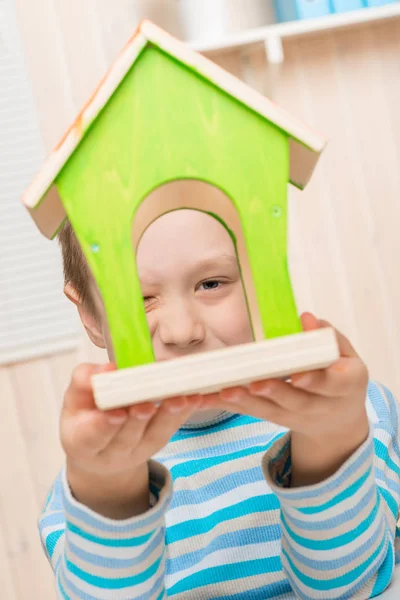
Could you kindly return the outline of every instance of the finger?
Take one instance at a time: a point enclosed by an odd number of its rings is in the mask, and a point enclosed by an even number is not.
[[[143,440],[143,444],[145,444],[151,449],[151,453],[157,452],[166,445],[177,431],[190,417],[199,408],[200,400],[186,397],[181,397],[165,400],[159,408],[157,412],[148,425],[144,434]]]
[[[334,329],[335,331],[339,347],[340,355],[344,357],[359,357],[356,351],[348,339],[338,330],[332,326],[329,322],[324,320],[320,320],[319,323],[321,328],[325,328],[330,327]]]
[[[296,389],[289,383],[279,380],[269,380],[250,384],[249,389],[249,393],[254,396],[259,397],[261,400],[266,399],[272,401],[287,412],[298,413],[307,409],[318,397],[300,389]],[[232,394],[231,390],[225,390],[220,394],[224,398],[229,399]],[[236,394],[233,391],[233,396]]]
[[[312,313],[306,312],[301,315],[301,319],[304,331],[309,331],[314,330],[320,328],[331,328],[335,330],[341,356],[348,357],[354,357],[359,356],[350,342],[342,333],[332,326],[332,324],[325,320],[318,320]]]
[[[202,394],[195,394],[191,397],[196,401],[199,402],[198,411],[207,411],[213,408],[216,408],[216,404],[221,401],[220,394],[219,392],[212,392],[214,393]]]
[[[107,450],[113,450],[124,451],[130,453],[138,446],[149,423],[161,408],[152,402],[145,402],[140,404],[132,406],[128,408],[128,418],[117,434],[113,439]],[[165,405],[168,409],[168,411],[176,414],[182,411],[186,406],[186,399],[182,397],[168,399],[164,401]]]
[[[304,332],[305,331],[310,331],[315,330],[319,328],[319,324],[318,320],[313,314],[309,312],[306,312],[301,315],[301,320]]]
[[[95,409],[95,404],[91,379],[94,374],[97,373],[115,370],[115,365],[111,364],[102,365],[86,364],[82,364],[74,369],[69,386],[65,394],[64,401],[64,409],[70,413],[71,413],[81,410]]]
[[[129,415],[134,417],[139,420],[148,421],[157,411],[158,406],[154,403],[150,402],[144,402],[146,403],[137,404],[133,405],[128,408]]]
[[[363,383],[368,377],[367,369],[360,359],[356,358],[345,358],[341,357],[335,364],[326,369],[309,372],[292,376],[291,381],[292,386],[310,393],[323,396],[330,398],[337,397],[342,397],[349,393],[353,387]]]
[[[327,397],[338,397],[345,393],[348,382],[348,378],[345,371],[346,366],[343,364],[343,372],[326,369],[294,375],[291,377],[291,384],[294,388],[303,390],[309,393]],[[348,359],[340,359],[340,362],[350,360]],[[255,393],[255,388],[251,390]]]
[[[149,422],[155,415],[158,409],[154,404],[150,402],[138,405],[131,406],[128,410],[128,418],[126,421],[107,447],[107,451],[114,451],[123,452],[130,454],[134,451],[139,444]]]
[[[283,409],[280,405],[269,399],[251,394],[246,388],[234,388],[230,390],[224,390],[220,395],[220,400],[218,404],[218,408],[239,414],[251,416],[258,419],[269,421],[277,425],[291,428],[293,421],[293,417],[288,410]]]
[[[121,409],[107,413],[96,410],[80,411],[77,415],[62,420],[61,425],[61,436],[64,447],[68,447],[70,455],[76,453],[79,457],[83,451],[94,455],[104,450],[118,433],[128,418],[127,410]]]

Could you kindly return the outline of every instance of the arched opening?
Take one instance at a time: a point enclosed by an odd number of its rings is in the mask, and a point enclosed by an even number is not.
[[[152,222],[164,214],[175,210],[188,209],[203,211],[209,214],[221,222],[228,230],[234,241],[248,308],[253,330],[254,339],[258,341],[265,339],[258,306],[255,288],[242,227],[236,208],[230,198],[221,190],[215,186],[200,180],[192,179],[170,181],[158,187],[145,197],[138,208],[134,216],[132,228],[132,241],[135,254],[142,235]]]

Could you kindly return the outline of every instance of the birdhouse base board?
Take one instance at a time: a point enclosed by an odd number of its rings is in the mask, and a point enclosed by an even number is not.
[[[257,381],[273,378],[286,378],[296,373],[325,368],[334,363],[340,357],[335,331],[331,327],[243,345],[230,347],[205,353],[201,353],[176,359],[95,375],[92,380],[96,404],[100,410],[108,410],[141,403],[148,401],[158,402],[170,397],[214,393],[226,388],[244,385]]]

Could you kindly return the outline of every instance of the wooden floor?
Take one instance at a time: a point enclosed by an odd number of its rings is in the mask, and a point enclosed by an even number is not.
[[[0,367],[0,398],[2,410],[0,421],[0,471],[1,477],[0,502],[0,598],[6,600],[55,600],[54,579],[42,549],[37,528],[37,520],[52,482],[63,464],[63,455],[58,438],[59,416],[63,395],[75,364],[88,360],[103,362],[104,354],[90,346],[84,339],[79,342],[77,350],[9,367]]]
[[[400,22],[393,22],[301,40],[292,40],[285,44],[286,61],[277,79],[267,70],[262,49],[245,58],[237,52],[218,58],[220,63],[263,90],[269,90],[275,100],[325,133],[331,140],[313,182],[304,193],[291,192],[291,269],[299,308],[311,310],[329,319],[349,336],[368,364],[372,376],[387,384],[400,397],[400,150]],[[0,584],[0,600],[55,600],[55,594],[52,574],[41,549],[36,524],[47,490],[64,461],[58,439],[58,416],[64,390],[74,365],[89,356],[85,345],[78,350],[24,364],[0,368]],[[119,9],[120,3],[101,2],[102,10],[95,19],[96,3],[60,2],[53,0],[37,0],[33,3],[17,0],[21,29],[30,54],[28,60],[44,137],[49,148],[54,144],[82,101],[86,99],[108,62],[134,27]],[[79,18],[67,17],[70,5],[79,12]],[[84,12],[90,3],[93,10]]]
[[[62,394],[72,366],[76,361],[76,353],[69,353],[55,357],[0,369],[0,394],[2,410],[0,421],[0,471],[1,475],[0,508],[0,597],[9,600],[41,599],[48,600],[55,598],[54,581],[40,544],[36,522],[51,482],[62,465],[63,457],[58,439],[58,417]]]

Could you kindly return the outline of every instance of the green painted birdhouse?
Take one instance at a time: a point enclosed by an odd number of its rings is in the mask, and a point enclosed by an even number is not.
[[[104,301],[118,367],[130,367],[151,363],[154,359],[134,257],[134,247],[145,227],[162,213],[181,208],[193,208],[208,212],[223,222],[235,238],[255,339],[275,338],[299,332],[300,327],[287,266],[287,190],[289,181],[302,189],[309,179],[324,145],[324,139],[242,82],[146,20],[125,47],[87,105],[51,155],[23,198],[41,232],[53,238],[67,215],[75,231]],[[183,193],[173,194],[171,184],[181,181]]]

